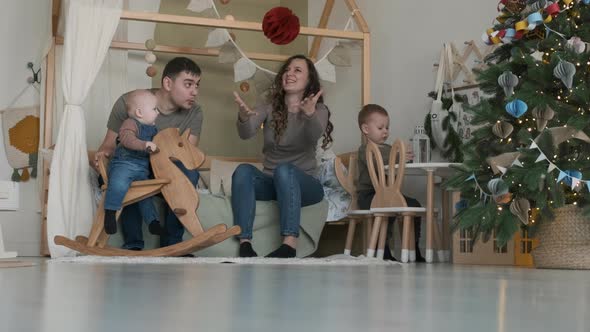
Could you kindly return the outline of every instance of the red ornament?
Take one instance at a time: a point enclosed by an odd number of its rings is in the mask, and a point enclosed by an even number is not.
[[[267,12],[263,18],[262,27],[265,36],[270,39],[272,43],[279,45],[284,45],[289,43],[295,39],[299,33],[300,25],[298,17],[289,9],[285,7],[275,7]]]

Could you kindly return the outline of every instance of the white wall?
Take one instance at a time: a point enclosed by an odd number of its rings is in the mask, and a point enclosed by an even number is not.
[[[48,33],[51,1],[43,0],[21,0],[17,1],[4,1],[0,13],[0,43],[3,47],[0,57],[0,72],[2,76],[0,83],[0,109],[6,108],[27,84],[26,79],[32,73],[26,66],[28,61],[34,62],[35,68],[39,68],[41,55],[46,41],[45,37]],[[10,251],[18,251],[19,255],[39,255],[40,225],[41,217],[39,211],[38,181],[33,179],[28,182],[20,184],[20,209],[16,211],[0,211],[0,224],[3,231],[5,248]],[[0,137],[0,180],[10,180],[12,171],[6,159],[3,137]],[[34,89],[29,89],[17,102],[14,106],[26,106],[39,104],[39,96]]]
[[[443,42],[454,40],[459,47],[464,41],[471,40],[478,41],[483,31],[488,28],[495,17],[497,2],[487,0],[421,1],[377,0],[356,0],[359,7],[369,26],[372,41],[371,54],[371,102],[384,106],[389,111],[391,122],[391,136],[407,139],[412,135],[414,126],[423,123],[424,116],[429,112],[431,100],[426,94],[433,90],[435,75],[433,64],[437,62]],[[354,66],[350,68],[337,68],[337,84],[326,84],[326,102],[333,111],[335,119],[335,142],[334,147],[337,153],[355,150],[359,143],[358,127],[356,118],[360,105],[360,54],[356,54]],[[350,15],[343,1],[337,1],[331,17],[329,27],[342,29]],[[309,25],[315,25],[319,20],[325,1],[309,1]],[[330,45],[322,46],[321,56]]]
[[[407,141],[413,134],[414,127],[423,123],[425,115],[429,112],[432,101],[427,95],[433,88],[436,73],[433,66],[438,60],[443,42],[454,41],[461,49],[464,41],[473,40],[478,41],[483,31],[487,29],[495,17],[497,2],[487,0],[417,1],[382,0],[355,0],[368,24],[371,34],[371,103],[379,104],[386,108],[390,116],[390,141],[398,137]],[[360,55],[358,49],[353,55],[353,68],[337,68],[337,84],[324,83],[327,105],[332,109],[334,128],[334,152],[339,153],[357,150],[360,143],[360,135],[357,122],[357,115],[361,105]],[[403,193],[416,198],[425,204],[425,182],[423,177],[413,177],[405,181]],[[350,13],[343,1],[337,1],[328,28],[342,29],[349,17]],[[316,25],[319,21],[325,1],[309,1],[309,25]],[[331,40],[321,47],[320,58],[335,41]],[[423,243],[426,236],[422,236]]]

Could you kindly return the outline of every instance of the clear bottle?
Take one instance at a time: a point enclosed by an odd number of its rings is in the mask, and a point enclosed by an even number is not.
[[[415,127],[414,134],[412,138],[412,148],[414,156],[413,163],[426,163],[430,161],[430,140],[425,130],[424,126],[419,125]]]

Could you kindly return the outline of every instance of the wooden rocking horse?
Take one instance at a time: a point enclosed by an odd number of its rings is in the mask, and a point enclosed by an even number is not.
[[[151,180],[136,181],[132,183],[123,201],[123,206],[129,205],[161,192],[165,200],[188,232],[192,234],[193,238],[174,245],[161,248],[141,251],[136,251],[107,247],[108,236],[104,230],[104,205],[106,189],[108,185],[108,181],[106,169],[107,159],[102,159],[99,163],[99,170],[105,182],[102,188],[102,198],[97,210],[89,237],[78,236],[75,241],[62,236],[55,236],[54,242],[84,254],[106,256],[181,256],[203,249],[223,241],[232,236],[238,235],[241,231],[239,226],[228,227],[224,224],[219,224],[207,230],[203,230],[196,212],[199,204],[199,197],[193,185],[173,162],[177,160],[183,163],[187,169],[195,169],[202,165],[205,160],[205,155],[197,148],[189,142],[189,129],[180,136],[178,128],[169,128],[159,132],[154,138],[154,142],[158,147],[158,151],[150,155],[150,160],[155,179]]]

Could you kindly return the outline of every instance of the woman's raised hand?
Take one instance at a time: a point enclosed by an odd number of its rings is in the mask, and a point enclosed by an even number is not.
[[[233,92],[236,104],[239,106],[239,113],[238,113],[240,121],[245,122],[243,121],[249,120],[247,119],[251,116],[256,115],[258,114],[255,112],[247,105],[245,103],[241,98],[238,93],[234,91],[235,92]]]
[[[316,105],[319,99],[323,93],[323,90],[319,90],[317,94],[312,94],[301,101],[300,109],[308,116],[310,116],[314,114],[316,109]]]

